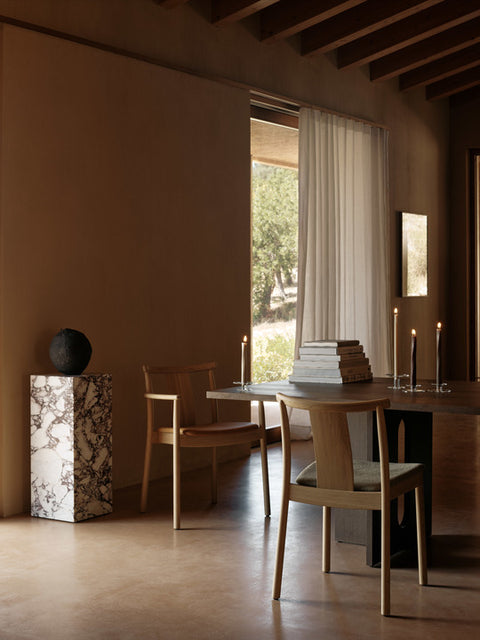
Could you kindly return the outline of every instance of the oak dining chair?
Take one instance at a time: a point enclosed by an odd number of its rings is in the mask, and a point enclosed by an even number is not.
[[[279,393],[276,398],[280,404],[283,460],[283,487],[273,587],[273,599],[280,598],[284,559],[289,501],[295,501],[323,507],[322,548],[322,568],[324,572],[330,572],[331,538],[331,508],[377,510],[381,511],[381,615],[390,615],[390,512],[392,500],[410,491],[415,491],[419,584],[427,585],[427,575],[424,502],[423,491],[423,465],[414,463],[390,463],[384,411],[391,404],[387,398],[354,402],[327,402],[295,398]],[[298,474],[293,483],[291,477],[292,458],[287,407],[308,411],[310,415],[315,460]],[[379,447],[379,462],[353,460],[347,413],[375,412]]]
[[[269,484],[265,427],[251,422],[233,421],[219,421],[218,416],[217,400],[206,398],[206,391],[215,389],[215,375],[216,363],[208,362],[201,364],[186,366],[157,366],[143,365],[145,384],[145,395],[147,406],[147,424],[145,456],[141,496],[141,512],[147,511],[147,504],[152,446],[158,444],[171,445],[173,455],[173,529],[180,529],[181,497],[181,449],[185,447],[206,447],[212,449],[211,502],[217,503],[217,462],[216,449],[220,446],[259,442],[261,453],[265,515],[270,516]],[[163,404],[169,414],[166,421],[158,424],[155,412],[156,404]],[[160,412],[164,418],[166,413]]]

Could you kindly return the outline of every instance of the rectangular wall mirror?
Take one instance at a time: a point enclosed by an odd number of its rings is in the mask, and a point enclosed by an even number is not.
[[[402,297],[419,297],[428,295],[428,264],[427,241],[427,215],[401,212],[402,256],[402,267],[401,271],[402,279]]]

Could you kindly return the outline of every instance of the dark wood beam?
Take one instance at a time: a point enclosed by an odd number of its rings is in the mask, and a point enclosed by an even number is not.
[[[322,21],[326,20],[358,5],[363,4],[367,0],[281,0],[275,5],[261,13],[261,40],[271,40],[288,37]]]
[[[370,80],[384,80],[399,75],[450,54],[468,47],[480,41],[480,17],[472,21],[431,37],[372,62],[370,66]]]
[[[445,78],[454,74],[480,65],[480,44],[477,44],[419,67],[418,68],[400,75],[399,80],[400,91],[404,91],[428,84]]]
[[[302,54],[307,55],[326,52],[347,44],[354,40],[367,35],[374,31],[406,18],[442,2],[444,0],[391,0],[387,2],[383,0],[369,0],[360,5],[322,23],[309,28],[302,33]]]
[[[480,0],[445,0],[440,4],[401,21],[365,36],[338,49],[337,62],[339,68],[345,68],[365,64],[381,57],[395,52],[403,48],[468,21],[480,15]]]
[[[450,107],[456,108],[461,107],[470,103],[480,101],[480,84],[470,89],[451,95],[449,99]]]
[[[477,67],[428,85],[426,87],[426,98],[431,101],[447,97],[454,94],[467,90],[480,84],[480,68]]]
[[[215,24],[219,24],[238,21],[262,10],[278,2],[280,0],[213,0],[211,4],[211,21]]]

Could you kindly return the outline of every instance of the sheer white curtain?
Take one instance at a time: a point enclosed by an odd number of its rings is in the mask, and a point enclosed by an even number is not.
[[[388,131],[351,119],[312,109],[301,109],[299,128],[299,272],[296,340],[298,348],[305,340],[357,338],[363,344],[375,376],[384,376],[391,369],[389,305],[388,209]]]

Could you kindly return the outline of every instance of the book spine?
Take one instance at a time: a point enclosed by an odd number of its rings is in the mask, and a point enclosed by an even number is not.
[[[298,366],[303,368],[322,369],[332,369],[337,368],[342,369],[348,367],[356,367],[358,368],[368,366],[369,362],[368,358],[362,357],[363,358],[343,359],[339,359],[340,357],[335,358],[337,359],[310,359],[302,358],[294,360],[293,367]]]
[[[316,341],[307,341],[303,343],[306,346],[316,346],[327,347],[356,346],[360,344],[359,340],[318,340]]]
[[[342,377],[360,374],[367,374],[371,373],[370,367],[368,366],[356,367],[352,367],[333,369],[324,369],[320,368],[316,369],[312,368],[311,369],[298,367],[293,367],[293,375],[297,375],[315,377]]]
[[[357,374],[338,377],[321,377],[303,376],[292,374],[289,378],[289,382],[296,383],[294,382],[316,383],[335,384],[352,383],[354,382],[369,381],[373,378],[371,373],[363,373],[361,374]]]
[[[358,353],[336,354],[328,354],[324,355],[312,354],[299,354],[299,360],[312,363],[319,362],[324,362],[331,363],[340,362],[340,363],[352,361],[363,361],[364,359],[368,360],[363,352],[356,352]]]
[[[357,346],[349,346],[331,347],[309,346],[303,346],[299,348],[299,353],[307,355],[340,355],[354,353],[363,353],[363,348],[362,344]]]

